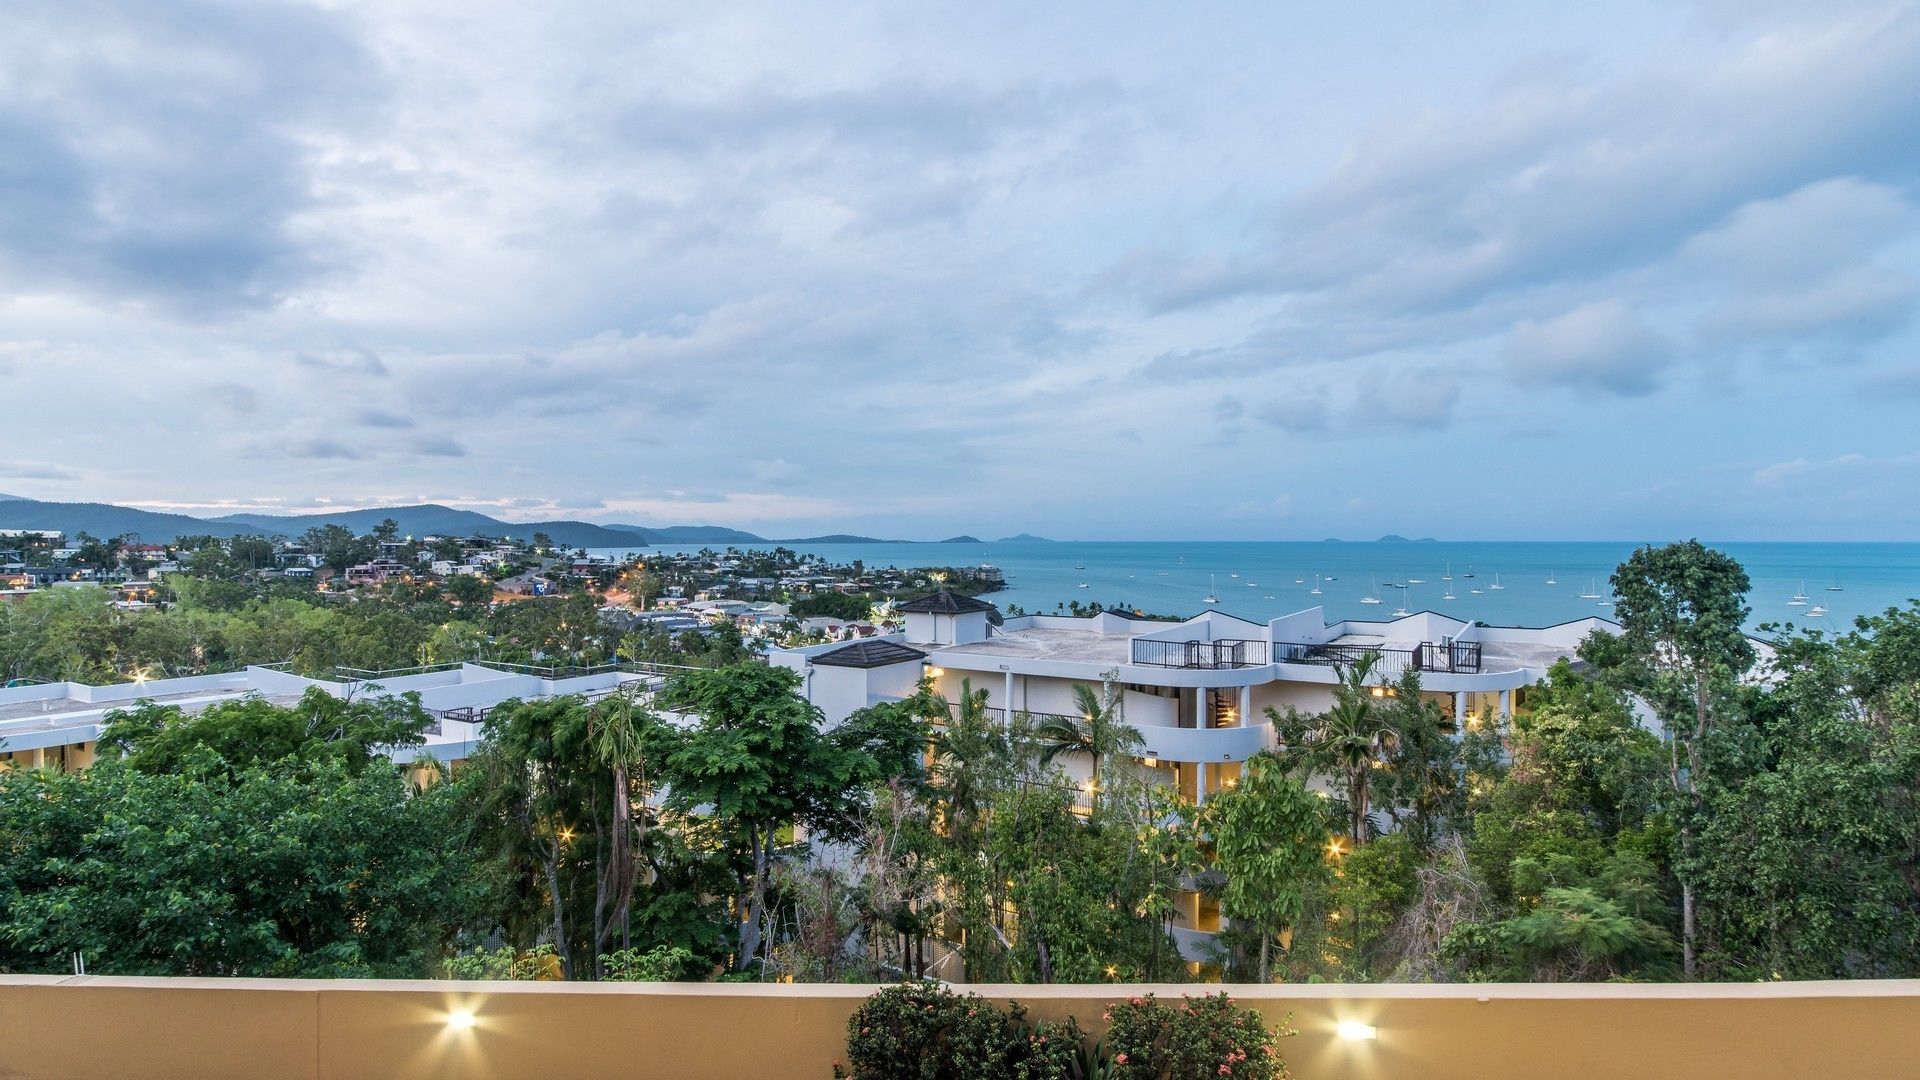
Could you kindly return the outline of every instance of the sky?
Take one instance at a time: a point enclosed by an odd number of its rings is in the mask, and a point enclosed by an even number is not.
[[[1456,539],[1920,540],[1920,3],[1249,3],[685,4],[19,0],[0,23],[0,492],[198,512],[292,512],[434,501],[509,518],[729,525],[780,536],[842,530],[914,538],[1030,532],[1079,539],[1310,539],[1395,533]]]

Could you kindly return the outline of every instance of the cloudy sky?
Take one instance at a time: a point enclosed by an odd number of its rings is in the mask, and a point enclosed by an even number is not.
[[[1311,538],[1396,532],[1457,538],[1914,539],[1920,525],[1920,5],[1772,3],[970,4],[172,3],[25,0],[0,18],[0,491],[36,498],[280,510],[435,500],[513,517],[726,524],[784,535],[840,528],[909,537],[1030,531],[1078,538]]]

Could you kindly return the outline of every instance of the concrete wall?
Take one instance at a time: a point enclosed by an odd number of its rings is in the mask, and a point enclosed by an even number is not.
[[[823,1080],[844,1050],[845,1019],[871,987],[565,984],[136,979],[0,976],[0,1073],[17,1080],[131,1077],[190,1080],[378,1080],[382,1078],[732,1078]],[[1920,1060],[1920,982],[1694,985],[1236,986],[1235,997],[1277,1023],[1289,1015],[1300,1034],[1283,1045],[1299,1080],[1497,1080],[1525,1078],[1683,1080],[1911,1076]],[[1097,1032],[1106,1003],[1153,988],[1169,997],[1204,987],[976,987],[991,998],[1018,997],[1045,1018],[1072,1014]],[[1335,1034],[1343,1020],[1375,1026],[1372,1041],[1346,1041]],[[459,1031],[446,1023],[454,1011],[471,1011],[476,1026]]]

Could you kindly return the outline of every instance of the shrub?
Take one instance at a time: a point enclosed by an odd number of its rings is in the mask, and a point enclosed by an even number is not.
[[[1110,1075],[1118,1080],[1271,1080],[1279,1080],[1289,1075],[1277,1049],[1277,1038],[1293,1035],[1291,1030],[1270,1031],[1255,1010],[1238,1008],[1230,997],[1225,994],[1184,999],[1180,1006],[1161,1002],[1151,996],[1131,998],[1106,1010],[1109,1027],[1105,1043],[1111,1066]]]
[[[847,1066],[835,1062],[834,1077],[861,1080],[1069,1080],[1078,1075],[1081,1035],[1076,1023],[1026,1025],[1021,1005],[1005,1011],[975,994],[960,995],[936,985],[907,984],[884,989],[865,1000],[848,1021]]]

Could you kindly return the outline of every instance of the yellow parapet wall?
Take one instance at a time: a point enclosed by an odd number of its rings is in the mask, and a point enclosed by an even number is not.
[[[678,984],[567,984],[239,980],[0,976],[0,1077],[15,1080],[123,1078],[377,1080],[381,1078],[730,1078],[824,1080],[842,1049],[846,1016],[872,987]],[[1714,985],[1281,986],[1229,988],[1276,1023],[1290,1012],[1301,1035],[1286,1042],[1286,1055],[1300,1080],[1537,1080],[1852,1078],[1920,1076],[1920,981]],[[1128,994],[1202,992],[1199,987],[986,986],[972,988],[994,999],[1021,999],[1044,1016],[1074,1015],[1096,1028],[1104,1005]]]

